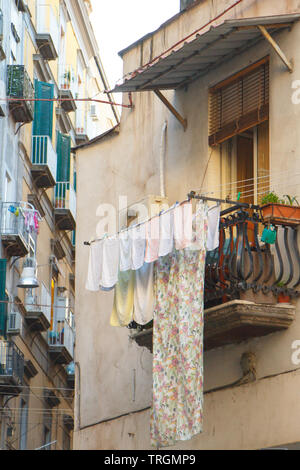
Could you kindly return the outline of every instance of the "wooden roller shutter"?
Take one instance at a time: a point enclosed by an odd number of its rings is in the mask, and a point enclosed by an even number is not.
[[[269,59],[265,58],[260,61],[210,89],[209,104],[209,145],[212,146],[219,144],[239,133],[263,122],[269,119]]]

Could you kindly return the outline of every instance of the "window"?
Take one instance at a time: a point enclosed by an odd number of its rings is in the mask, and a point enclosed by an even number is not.
[[[216,85],[210,89],[209,98],[209,145],[214,146],[218,145],[221,159],[220,173],[220,181],[223,186],[222,198],[228,197],[235,200],[240,192],[240,201],[251,204],[258,204],[263,196],[269,189],[269,58],[265,58]]]
[[[19,446],[20,450],[26,450],[27,446],[27,437],[28,417],[28,405],[27,401],[23,398],[21,398],[20,409],[20,442]]]
[[[209,100],[209,144],[212,146],[219,144],[234,136],[266,121],[269,119],[269,58],[264,59],[222,82],[210,89]]]
[[[49,426],[48,425],[44,425],[43,436],[43,440],[44,450],[51,450],[51,446],[49,445],[51,442],[51,430]]]

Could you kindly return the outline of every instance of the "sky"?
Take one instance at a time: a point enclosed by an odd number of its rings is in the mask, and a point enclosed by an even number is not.
[[[145,35],[157,29],[161,24],[180,11],[180,0],[92,0],[93,12],[91,19],[95,35],[99,45],[100,55],[109,82],[110,88],[113,88],[117,81],[123,77],[122,61],[117,53]]]

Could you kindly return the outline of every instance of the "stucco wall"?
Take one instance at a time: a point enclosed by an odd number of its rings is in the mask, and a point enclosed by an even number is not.
[[[130,342],[128,329],[110,328],[109,321],[113,299],[113,293],[92,293],[85,290],[88,256],[88,248],[83,246],[84,241],[96,235],[96,226],[100,219],[96,210],[101,203],[109,203],[118,208],[118,195],[128,196],[128,204],[159,192],[159,152],[161,131],[164,121],[168,120],[168,136],[166,156],[166,189],[170,204],[185,199],[189,191],[199,189],[210,157],[204,188],[208,190],[220,185],[220,155],[218,150],[211,151],[208,145],[208,88],[266,55],[270,54],[270,131],[271,171],[277,176],[281,170],[300,168],[299,137],[297,122],[300,118],[300,107],[292,103],[292,83],[300,77],[299,43],[300,24],[296,24],[290,32],[282,32],[276,39],[295,65],[294,73],[290,74],[267,42],[263,41],[256,47],[241,55],[192,84],[185,90],[164,92],[182,115],[188,119],[188,127],[185,132],[179,123],[166,109],[152,92],[133,94],[134,109],[123,111],[119,134],[110,134],[97,144],[77,152],[78,185],[77,280],[76,306],[77,324],[76,361],[80,362],[80,376],[77,368],[75,448],[94,448],[125,449],[149,447],[149,429],[148,412],[142,412],[93,427],[93,424],[148,407],[151,402],[151,388],[152,358],[148,351]],[[300,329],[298,318],[289,330],[205,353],[205,391],[232,383],[241,377],[240,360],[242,353],[249,350],[257,353],[259,383],[232,390],[212,393],[205,398],[205,434],[185,444],[185,448],[257,448],[300,440],[300,432],[297,420],[291,420],[290,427],[286,421],[287,410],[295,405],[299,376],[297,372],[271,379],[265,378],[298,368],[291,360],[293,341],[300,338]],[[211,2],[205,2],[196,6],[169,25],[156,33],[154,43],[163,42],[166,46],[196,28],[217,12],[208,10]],[[281,2],[274,7],[274,2],[245,1],[246,9],[238,8],[231,16],[277,14],[300,11],[300,2]],[[133,70],[140,60],[139,45],[125,54],[125,70]],[[288,177],[282,186],[283,194],[290,189]],[[133,401],[133,379],[134,369],[136,377],[135,401]],[[218,2],[218,9],[222,10],[232,2]],[[295,187],[293,193],[300,189]]]

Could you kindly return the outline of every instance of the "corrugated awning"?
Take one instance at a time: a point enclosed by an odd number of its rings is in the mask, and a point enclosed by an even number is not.
[[[255,45],[264,38],[259,26],[264,26],[271,35],[291,26],[295,22],[300,19],[300,14],[282,15],[234,20],[227,20],[219,26],[212,27],[206,32],[195,35],[195,38],[185,43],[169,53],[129,74],[124,83],[115,87],[111,92],[128,92],[175,89],[185,85],[203,76],[213,69]]]

